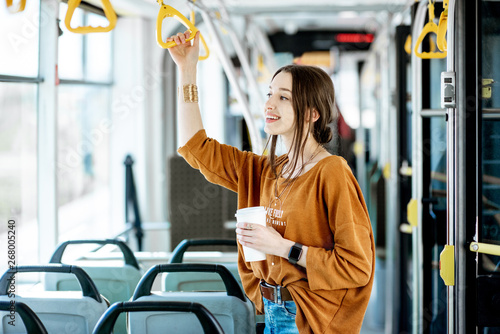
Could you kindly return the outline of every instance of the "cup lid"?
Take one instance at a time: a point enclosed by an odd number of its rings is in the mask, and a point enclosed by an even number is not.
[[[240,214],[253,214],[263,212],[265,212],[265,207],[263,206],[258,206],[254,207],[250,207],[239,209],[236,212],[235,217],[236,217]]]

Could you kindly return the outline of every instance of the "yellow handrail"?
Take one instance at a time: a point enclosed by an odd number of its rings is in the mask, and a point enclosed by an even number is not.
[[[116,26],[117,18],[116,14],[109,0],[101,0],[102,2],[103,8],[105,15],[109,22],[109,25],[106,27],[99,26],[97,27],[87,26],[72,28],[71,25],[71,21],[74,14],[75,9],[81,4],[81,0],[68,0],[68,9],[65,18],[65,24],[67,29],[72,32],[82,34],[102,32],[108,32],[112,30]]]
[[[17,7],[15,9],[13,6],[13,0],[6,0],[6,4],[8,9],[10,13],[15,13],[22,12],[25,8],[26,4],[26,0],[21,0],[17,3]]]
[[[474,252],[488,254],[493,255],[500,256],[500,245],[490,244],[475,242],[471,242],[470,246],[470,250]]]
[[[440,51],[447,51],[447,43],[446,38],[447,26],[448,10],[448,6],[449,0],[444,0],[443,3],[443,10],[440,16],[438,27],[437,38],[437,47],[438,47]]]
[[[434,11],[434,3],[430,0],[429,1],[428,9],[429,21],[425,25],[422,30],[416,42],[414,50],[416,56],[423,59],[427,59],[444,58],[447,56],[447,52],[418,52],[419,48],[423,40],[429,33],[433,33],[438,34],[438,27],[434,21],[435,16]]]

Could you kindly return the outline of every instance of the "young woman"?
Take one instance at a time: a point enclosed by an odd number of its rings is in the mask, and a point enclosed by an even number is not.
[[[178,151],[192,167],[199,169],[209,181],[221,185],[238,193],[238,208],[264,206],[267,210],[267,227],[238,222],[236,230],[238,243],[266,253],[266,261],[246,262],[240,245],[238,259],[239,271],[246,294],[254,303],[259,314],[265,313],[265,333],[354,333],[360,330],[372,288],[374,273],[374,241],[368,214],[361,191],[347,163],[340,157],[329,154],[322,145],[330,141],[333,134],[328,126],[333,120],[334,94],[333,82],[325,72],[316,67],[289,65],[278,70],[271,81],[265,109],[265,130],[271,137],[270,156],[261,156],[221,144],[207,137],[202,124],[197,98],[196,75],[199,47],[199,35],[191,43],[186,41],[190,34],[186,32],[171,37],[167,41],[174,40],[178,46],[168,49],[180,72],[178,123],[182,147]],[[279,136],[289,153],[276,158],[275,150]]]

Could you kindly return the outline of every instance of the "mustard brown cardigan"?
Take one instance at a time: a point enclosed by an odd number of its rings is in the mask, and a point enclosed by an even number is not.
[[[266,261],[244,262],[241,245],[238,245],[238,263],[239,271],[246,294],[254,303],[259,314],[263,313],[263,303],[259,285],[261,278],[271,284],[280,284],[289,290],[297,306],[296,323],[300,333],[359,333],[370,296],[374,277],[375,255],[373,233],[366,206],[360,188],[345,160],[337,156],[328,157],[321,160],[307,172],[300,176],[281,194],[282,210],[269,209],[270,200],[274,198],[275,179],[270,167],[267,157],[241,151],[234,147],[222,144],[206,136],[205,130],[200,130],[178,151],[193,168],[199,169],[209,182],[218,184],[238,193],[238,208],[261,206],[268,208],[267,226],[272,226],[285,238],[308,246],[307,269],[291,264],[284,258],[268,255]],[[278,194],[283,191],[285,185],[278,185]],[[284,163],[283,157],[279,160]]]

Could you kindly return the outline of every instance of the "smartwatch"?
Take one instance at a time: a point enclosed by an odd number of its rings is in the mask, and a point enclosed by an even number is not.
[[[296,263],[300,260],[302,253],[302,247],[304,246],[298,243],[295,243],[290,249],[288,256],[288,261],[293,264],[298,264]]]

